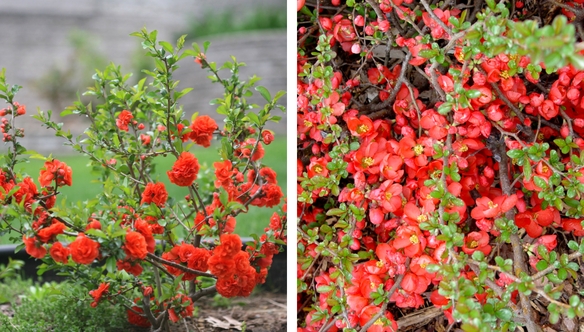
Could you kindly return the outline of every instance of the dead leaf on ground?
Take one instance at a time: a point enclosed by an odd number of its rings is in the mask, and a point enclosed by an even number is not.
[[[242,330],[242,323],[228,316],[223,316],[224,322],[220,319],[213,317],[206,317],[205,320],[206,321],[214,327],[215,327],[227,330],[232,329]]]

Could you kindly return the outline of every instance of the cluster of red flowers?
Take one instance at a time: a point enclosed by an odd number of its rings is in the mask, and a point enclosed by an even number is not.
[[[65,185],[70,186],[72,185],[72,169],[64,163],[56,159],[44,162],[44,168],[40,171],[39,182],[43,187],[47,187],[51,185],[54,180],[57,186],[61,186]]]
[[[133,124],[137,123],[138,122],[134,121],[135,123],[132,122],[133,116],[131,112],[127,110],[122,110],[124,111],[121,111],[116,120],[116,124],[119,129],[123,131],[129,131],[129,129],[128,125],[132,123],[134,123]]]
[[[169,252],[163,253],[161,257],[166,260],[189,268],[190,269],[202,272],[206,272],[208,269],[208,261],[211,256],[211,252],[207,249],[194,247],[192,244],[183,243],[183,244],[174,246]],[[170,273],[177,276],[183,274],[183,280],[194,280],[197,276],[196,274],[184,271],[176,267],[169,265],[164,265]]]
[[[227,298],[238,296],[249,296],[255,286],[262,278],[261,273],[257,273],[254,267],[250,266],[250,259],[249,255],[246,251],[242,251],[242,243],[240,237],[235,234],[225,234],[220,236],[220,245],[213,250],[213,255],[209,258],[208,263],[210,272],[217,276],[216,288],[218,293]]]
[[[20,128],[15,130],[15,138],[10,133],[11,128],[12,130],[11,124],[8,119],[3,117],[8,114],[12,114],[13,112],[11,108],[4,108],[0,110],[0,116],[2,116],[0,120],[0,133],[2,133],[4,143],[11,141],[17,137],[24,137],[24,129]],[[26,114],[26,105],[20,105],[18,102],[14,102],[14,109],[15,107],[14,117]]]
[[[89,292],[89,295],[93,297],[94,301],[91,304],[92,307],[96,307],[100,301],[105,292],[106,293],[107,293],[110,285],[109,283],[101,283],[98,288]]]

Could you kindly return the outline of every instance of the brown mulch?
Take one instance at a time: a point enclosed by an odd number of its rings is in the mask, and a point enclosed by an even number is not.
[[[213,307],[213,298],[208,298],[200,300],[197,317],[191,318],[188,323],[190,331],[242,331],[245,327],[245,331],[254,332],[271,332],[286,331],[287,314],[286,305],[286,294],[268,293],[261,293],[245,298],[236,298],[231,301],[231,305],[224,307]],[[183,322],[183,329],[177,330],[177,332],[187,332]]]
[[[171,325],[171,332],[216,332],[235,331],[258,332],[275,332],[286,331],[287,318],[286,301],[286,294],[272,293],[264,293],[266,292],[253,295],[247,298],[232,298],[227,306],[218,306],[212,297],[199,299],[196,304],[197,308],[194,316]],[[145,332],[150,329],[141,329],[137,328],[132,332]]]

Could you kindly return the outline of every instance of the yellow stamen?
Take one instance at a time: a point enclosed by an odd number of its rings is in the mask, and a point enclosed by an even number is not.
[[[366,132],[367,132],[368,128],[369,127],[364,124],[360,124],[362,125],[357,126],[356,131],[358,134],[362,134]]]
[[[489,201],[488,204],[487,204],[490,209],[492,209],[498,207],[498,204],[495,204],[491,201]]]
[[[416,145],[413,149],[414,151],[416,156],[418,156],[423,153],[424,149],[425,148],[421,145],[420,144]]]
[[[321,173],[323,171],[323,167],[319,164],[318,164],[313,167],[313,171],[316,173]]]
[[[364,167],[365,168],[370,166],[374,163],[374,159],[371,157],[366,157],[362,159],[361,162]]]
[[[416,244],[419,243],[419,237],[418,239],[417,235],[413,234],[415,235],[413,235],[410,237],[410,241],[412,244]]]

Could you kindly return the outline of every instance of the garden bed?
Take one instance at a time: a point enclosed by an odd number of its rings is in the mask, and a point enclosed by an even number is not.
[[[187,319],[171,325],[171,331],[181,332],[194,331],[246,331],[253,332],[286,331],[286,321],[287,317],[286,304],[286,295],[281,293],[258,292],[247,298],[234,298],[229,300],[222,298],[202,298],[197,301],[194,316]],[[0,314],[12,318],[22,303],[20,298],[31,294],[16,294],[16,300],[11,303],[0,304]],[[93,326],[93,331],[112,331],[112,328],[121,331],[145,332],[150,330],[146,328],[130,327],[126,325],[115,328],[111,326],[103,327]],[[90,312],[94,309],[96,315],[104,315],[104,308],[89,308],[88,304],[84,311]],[[17,324],[12,325],[14,331],[26,331],[27,327]],[[27,313],[28,309],[23,309],[21,314],[32,319],[37,318]],[[0,328],[2,328],[2,322],[0,318]]]

